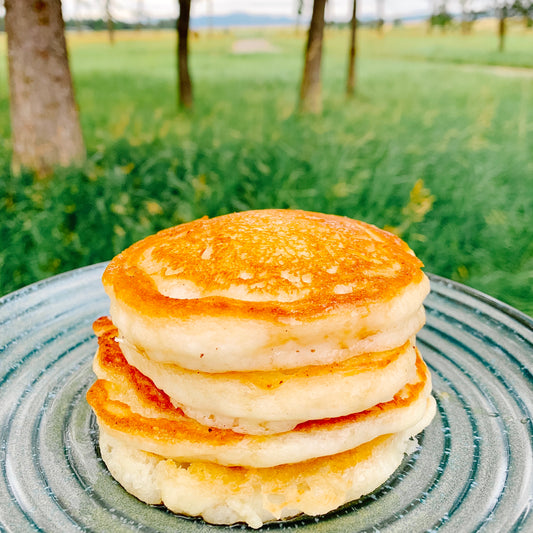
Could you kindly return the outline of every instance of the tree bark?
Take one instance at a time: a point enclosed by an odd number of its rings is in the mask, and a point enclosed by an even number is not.
[[[184,108],[191,109],[193,105],[193,99],[192,84],[189,72],[188,63],[188,42],[191,0],[179,0],[180,13],[177,22],[177,44],[178,90],[178,106]]]
[[[353,6],[351,23],[350,40],[348,71],[346,91],[348,96],[352,96],[354,94],[356,85],[356,67],[357,45],[357,0],[353,0]]]
[[[326,0],[314,0],[312,16],[310,24],[304,62],[304,67],[300,92],[300,110],[306,112],[318,113],[322,110],[321,91],[321,83],[320,76],[324,26],[324,17]]]
[[[78,116],[68,59],[60,0],[5,0],[5,21],[8,40],[8,53],[11,121],[13,152],[12,163],[13,172],[19,172],[22,166],[33,169],[40,178],[48,175],[56,164],[65,166],[82,161],[86,154]]]

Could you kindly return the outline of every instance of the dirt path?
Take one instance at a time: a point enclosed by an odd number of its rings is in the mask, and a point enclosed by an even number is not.
[[[494,65],[480,65],[470,64],[468,65],[461,65],[460,69],[470,72],[481,72],[496,75],[501,77],[524,78],[533,79],[533,68],[518,67]]]
[[[237,54],[271,53],[275,53],[279,51],[278,48],[273,45],[265,39],[261,38],[253,38],[248,39],[243,39],[237,40],[233,43],[232,48],[232,53]]]

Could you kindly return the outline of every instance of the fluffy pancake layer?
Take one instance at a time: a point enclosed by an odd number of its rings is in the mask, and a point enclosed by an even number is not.
[[[208,461],[226,465],[236,465],[261,468],[304,461],[314,457],[336,454],[358,446],[381,435],[399,432],[418,423],[432,402],[430,374],[419,355],[416,364],[416,375],[413,380],[398,391],[391,400],[342,417],[308,421],[298,425],[294,430],[267,436],[247,435],[203,425],[185,415],[182,410],[173,406],[168,395],[156,387],[151,380],[127,362],[113,338],[114,328],[107,320],[101,318],[94,328],[99,334],[99,349],[94,361],[95,372],[99,377],[86,396],[96,415],[99,425],[107,434],[127,445],[180,461]]]
[[[181,367],[206,372],[255,371],[328,364],[350,358],[357,353],[386,350],[403,345],[424,323],[422,302],[429,289],[428,280],[420,269],[421,263],[404,242],[397,237],[370,225],[343,217],[288,210],[265,210],[236,213],[210,219],[202,219],[162,231],[135,244],[113,259],[103,276],[104,286],[111,300],[111,316],[122,337],[154,361],[177,364]]]
[[[328,365],[265,372],[232,372],[212,374],[184,369],[176,365],[153,362],[126,342],[120,342],[121,349],[128,362],[154,381],[157,386],[168,394],[173,404],[179,407],[189,416],[209,426],[230,429],[237,432],[256,434],[270,434],[291,430],[298,424],[306,420],[338,417],[361,411],[379,403],[390,401],[401,388],[416,377],[415,364],[416,355],[414,346],[409,340],[402,347],[384,352],[360,355],[341,362]]]

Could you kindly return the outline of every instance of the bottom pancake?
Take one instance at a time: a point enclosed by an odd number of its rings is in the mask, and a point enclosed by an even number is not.
[[[429,424],[435,413],[435,403],[433,399],[428,404],[425,416],[414,426],[401,432],[382,436],[345,452],[296,463],[266,468],[238,467],[225,466],[205,461],[181,462],[140,450],[110,436],[104,428],[100,428],[100,445],[102,457],[114,478],[130,493],[148,504],[163,504],[173,512],[191,516],[200,516],[207,522],[215,524],[231,524],[243,522],[256,529],[269,521],[296,516],[302,513],[313,516],[324,514],[373,491],[388,479],[400,464],[405,454],[416,450],[416,439],[412,438]]]

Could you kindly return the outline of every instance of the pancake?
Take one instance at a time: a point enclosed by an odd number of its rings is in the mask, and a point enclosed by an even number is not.
[[[273,371],[210,373],[187,370],[176,365],[154,362],[122,341],[120,347],[128,362],[154,381],[156,385],[170,396],[173,405],[180,407],[187,415],[209,426],[230,429],[239,432],[258,434],[268,434],[291,430],[299,423],[307,420],[337,417],[361,411],[379,403],[391,400],[399,390],[416,377],[415,361],[416,355],[414,345],[409,340],[401,347],[384,352],[359,355],[344,361],[327,365]]]
[[[371,492],[385,482],[401,463],[404,455],[415,451],[416,441],[411,438],[422,430],[434,416],[436,404],[430,403],[422,420],[416,425],[399,433],[384,435],[348,451],[303,462],[266,468],[227,467],[210,462],[181,462],[156,455],[125,444],[109,435],[105,429],[100,432],[100,446],[102,457],[112,474],[131,494],[150,504],[163,504],[171,511],[182,514],[202,517],[205,521],[215,524],[232,524],[243,521],[253,528],[258,528],[268,521],[295,516],[303,513],[313,516],[321,515]]]
[[[99,335],[99,348],[94,361],[95,372],[100,378],[89,390],[87,398],[96,415],[100,429],[124,444],[179,461],[209,461],[224,465],[236,465],[262,468],[303,461],[316,457],[340,453],[384,434],[400,432],[418,423],[432,403],[430,375],[421,357],[417,356],[416,377],[389,401],[343,417],[309,421],[299,424],[294,430],[269,436],[243,435],[230,430],[222,430],[203,425],[185,415],[183,411],[173,406],[168,395],[156,387],[151,380],[127,362],[113,338],[114,328],[106,319],[100,319],[94,326]]]
[[[335,363],[360,353],[384,351],[401,346],[417,333],[424,321],[422,302],[429,289],[429,282],[421,270],[422,263],[401,239],[376,227],[344,217],[289,210],[263,210],[229,214],[211,219],[201,219],[165,230],[136,243],[114,258],[104,273],[103,282],[111,301],[110,314],[120,336],[153,361],[175,364],[187,369],[213,373],[233,371],[266,371]]]
[[[205,218],[164,230],[131,246],[112,260],[103,274],[103,285],[110,299],[110,317],[98,319],[94,325],[100,343],[92,365],[98,379],[86,393],[99,425],[101,454],[111,473],[126,490],[149,504],[163,503],[173,512],[202,517],[213,524],[245,523],[256,529],[267,521],[304,514],[321,515],[374,490],[390,476],[415,445],[414,436],[429,424],[435,413],[430,373],[415,345],[415,337],[425,320],[423,301],[430,287],[421,262],[401,239],[371,225],[344,217],[292,210],[262,210]]]

